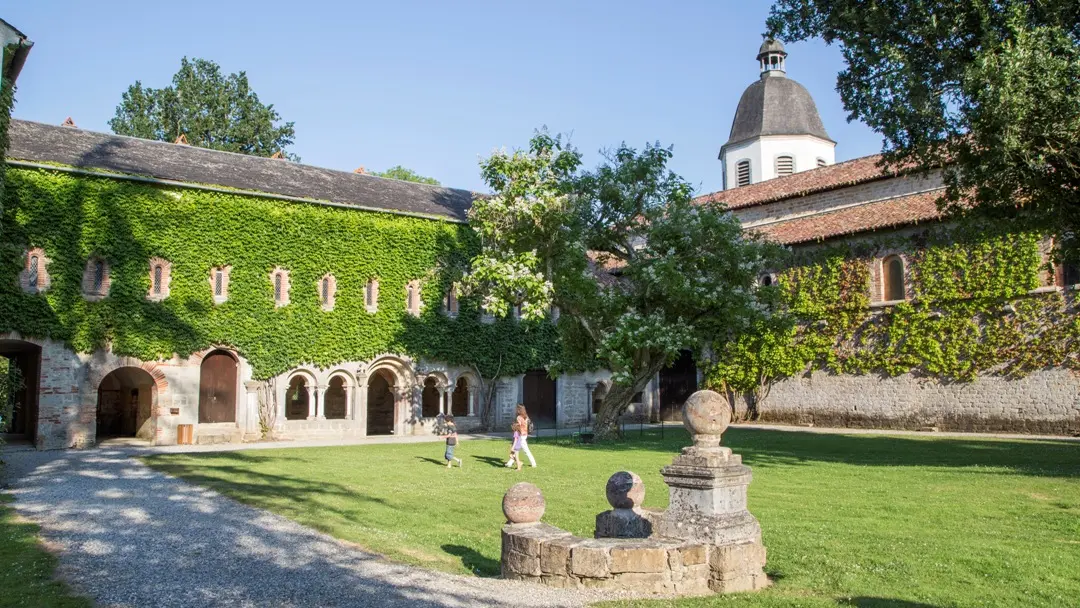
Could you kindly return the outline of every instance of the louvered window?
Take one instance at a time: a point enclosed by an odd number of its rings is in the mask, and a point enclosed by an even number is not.
[[[825,167],[827,163],[826,163],[825,159],[821,158],[817,158],[816,163],[817,163],[817,167]]]
[[[739,187],[751,185],[751,169],[749,160],[744,160],[737,163],[737,186]]]
[[[776,170],[777,176],[786,176],[794,173],[794,159],[790,156],[781,156],[776,158]]]

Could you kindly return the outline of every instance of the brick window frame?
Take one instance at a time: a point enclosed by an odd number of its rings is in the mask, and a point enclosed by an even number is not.
[[[102,300],[108,296],[111,286],[111,269],[107,260],[100,256],[95,255],[88,259],[84,269],[81,286],[84,299],[93,302]]]
[[[452,317],[456,317],[459,312],[459,289],[457,283],[453,283],[447,290],[443,302],[445,315]]]
[[[871,266],[871,296],[870,300],[872,304],[885,305],[906,301],[912,299],[912,286],[910,278],[910,263],[906,255],[898,252],[886,252],[873,259]],[[887,270],[887,265],[895,261],[899,261],[901,265],[902,278],[903,298],[899,299],[887,299],[888,291],[887,282],[890,274]]]
[[[50,261],[41,247],[35,247],[26,251],[23,257],[23,268],[18,277],[20,288],[27,293],[40,293],[46,291],[51,284],[51,278],[48,273],[47,268]],[[36,259],[36,269],[32,267]]]
[[[229,285],[229,277],[231,270],[231,265],[224,265],[211,268],[208,279],[214,304],[220,304],[228,301]],[[218,288],[218,276],[221,282],[220,287],[220,294]]]
[[[375,314],[378,310],[379,288],[379,280],[376,278],[371,278],[365,285],[364,295],[365,309],[368,313]]]
[[[318,280],[316,286],[321,308],[324,311],[330,311],[334,309],[336,298],[336,279],[333,274],[327,273]]]
[[[276,308],[287,306],[290,302],[289,294],[290,288],[289,275],[289,271],[280,267],[275,267],[269,275],[274,303]]]
[[[171,262],[159,257],[154,257],[149,260],[149,271],[150,285],[146,296],[149,301],[162,301],[169,297],[169,292],[171,280]],[[155,279],[159,279],[159,284],[155,286]]]
[[[405,295],[406,299],[405,304],[407,313],[414,316],[419,316],[422,310],[421,293],[421,286],[419,280],[415,279],[407,283],[405,289]]]

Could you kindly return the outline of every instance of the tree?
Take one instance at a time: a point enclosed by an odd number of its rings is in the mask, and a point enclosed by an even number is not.
[[[763,312],[757,300],[756,277],[770,264],[776,248],[743,233],[738,221],[719,204],[692,205],[692,186],[666,168],[672,149],[650,144],[640,151],[623,145],[605,155],[606,161],[592,172],[580,172],[581,155],[558,138],[541,131],[532,138],[529,151],[497,152],[481,162],[482,176],[494,194],[476,198],[469,219],[481,238],[482,250],[474,259],[464,284],[470,291],[484,295],[483,306],[489,313],[502,316],[518,305],[524,322],[543,320],[551,305],[558,306],[563,355],[550,370],[600,366],[612,370],[614,380],[597,416],[594,430],[600,438],[610,436],[634,395],[686,348],[698,353],[750,326]]]
[[[414,182],[432,185],[440,185],[439,181],[433,178],[422,176],[415,172],[400,165],[397,165],[383,172],[374,172],[371,174],[380,177],[405,181]]]
[[[979,211],[994,216],[1014,215],[1018,207],[1058,236],[1059,253],[1075,260],[1080,254],[1080,4],[1073,0],[970,0],[963,2],[944,0],[775,0],[768,22],[768,32],[791,42],[816,37],[839,44],[848,67],[838,75],[838,89],[851,119],[861,120],[883,135],[887,164],[930,170],[942,167],[947,188],[943,207],[959,212]]]
[[[109,124],[115,134],[172,142],[183,135],[190,145],[257,156],[269,157],[280,151],[290,160],[299,161],[298,157],[284,150],[295,141],[294,122],[281,123],[281,118],[272,104],[264,105],[250,88],[245,71],[224,76],[219,66],[212,61],[183,57],[179,71],[173,76],[172,85],[161,89],[145,88],[139,80],[129,87]]]

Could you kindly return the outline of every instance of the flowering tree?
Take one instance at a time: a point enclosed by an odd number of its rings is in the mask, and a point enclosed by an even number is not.
[[[667,168],[672,149],[650,144],[640,151],[623,145],[606,155],[606,161],[594,171],[582,172],[580,154],[557,137],[541,131],[534,136],[527,151],[497,152],[481,162],[482,175],[494,195],[478,197],[469,215],[483,243],[464,282],[469,291],[483,295],[483,306],[490,314],[505,315],[516,305],[524,321],[544,320],[553,305],[560,311],[559,326],[563,344],[563,359],[552,364],[552,370],[602,366],[613,371],[613,382],[597,417],[594,430],[601,439],[617,431],[617,419],[638,392],[685,348],[698,353],[739,335],[765,313],[757,298],[756,277],[773,264],[776,248],[744,234],[737,220],[717,203],[691,204],[692,186]]]

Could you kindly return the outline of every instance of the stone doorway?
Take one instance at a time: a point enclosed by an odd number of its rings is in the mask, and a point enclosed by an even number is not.
[[[335,376],[330,379],[329,384],[325,392],[323,408],[324,408],[323,415],[326,419],[345,419],[347,414],[348,397],[347,392],[348,388],[345,382],[345,379],[340,376]]]
[[[394,433],[395,413],[396,409],[393,380],[385,370],[378,370],[371,375],[368,383],[367,416],[367,435],[385,435]]]
[[[682,421],[682,407],[688,397],[697,390],[697,370],[692,351],[684,349],[677,360],[671,366],[659,372],[659,382],[660,420],[665,421]]]
[[[145,370],[134,367],[123,367],[113,371],[104,377],[98,387],[98,397],[96,415],[96,435],[99,442],[104,438],[119,437],[135,437],[148,441],[154,441],[153,416],[156,387],[154,378]]]
[[[9,439],[32,441],[36,439],[38,420],[38,394],[40,383],[41,348],[33,343],[17,340],[0,340],[0,373],[5,376],[0,381],[13,384],[12,394],[13,408],[11,415],[11,422],[5,434]]]
[[[537,428],[554,428],[556,424],[556,385],[555,380],[551,379],[545,370],[534,370],[526,373],[523,382],[523,397],[522,402],[525,406],[529,416]]]
[[[230,353],[218,350],[210,353],[203,359],[200,371],[199,404],[199,423],[230,423],[236,421],[237,370],[238,362]]]
[[[310,390],[306,378],[300,374],[290,379],[286,394],[285,408],[286,420],[305,420],[308,418],[310,411],[309,401],[310,397]]]

